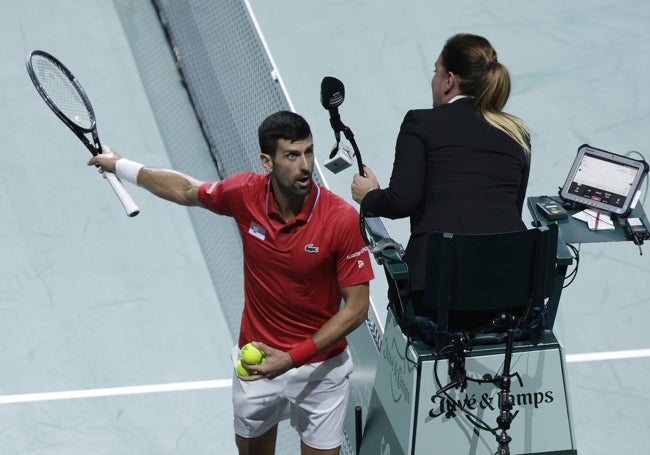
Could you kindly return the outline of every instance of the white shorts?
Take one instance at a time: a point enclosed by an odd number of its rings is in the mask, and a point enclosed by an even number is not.
[[[313,448],[323,450],[335,448],[341,445],[343,440],[343,426],[346,413],[349,393],[349,379],[353,366],[348,349],[338,355],[327,360],[295,368],[271,380],[242,381],[233,372],[233,401],[235,434],[245,438],[254,438],[262,435],[282,420],[290,418],[290,423],[297,432],[304,443]],[[239,349],[236,345],[231,353],[234,366],[239,356]]]

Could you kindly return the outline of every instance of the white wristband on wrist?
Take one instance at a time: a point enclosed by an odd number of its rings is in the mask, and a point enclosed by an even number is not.
[[[138,186],[137,179],[139,172],[144,166],[143,164],[123,158],[120,158],[116,163],[115,173],[119,179],[133,184]]]

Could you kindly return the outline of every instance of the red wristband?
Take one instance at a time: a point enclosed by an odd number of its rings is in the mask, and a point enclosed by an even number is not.
[[[318,349],[312,338],[308,338],[290,350],[288,352],[293,361],[295,368],[299,367],[305,364],[311,358],[318,354]]]

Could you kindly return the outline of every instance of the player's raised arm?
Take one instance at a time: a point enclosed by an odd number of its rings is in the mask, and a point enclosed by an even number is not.
[[[117,152],[108,146],[104,146],[102,153],[89,159],[88,164],[100,167],[102,172],[109,172],[114,173],[121,179],[146,189],[155,195],[166,200],[185,206],[201,206],[198,196],[198,190],[202,182],[192,177],[173,170],[165,169],[150,168],[136,162],[120,157]]]

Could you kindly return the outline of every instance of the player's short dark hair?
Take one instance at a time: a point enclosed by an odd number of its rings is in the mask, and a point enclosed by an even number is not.
[[[260,148],[263,153],[274,157],[278,139],[284,139],[293,142],[311,137],[311,131],[309,125],[303,117],[293,112],[287,111],[279,111],[267,117],[261,124],[258,129],[258,135]]]

